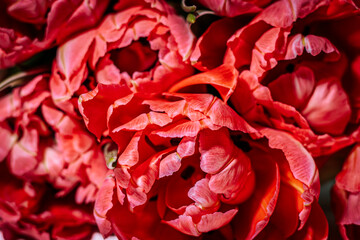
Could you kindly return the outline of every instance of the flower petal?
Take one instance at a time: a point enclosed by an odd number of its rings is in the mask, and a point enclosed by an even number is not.
[[[209,84],[216,88],[225,102],[229,99],[235,88],[238,75],[238,71],[230,65],[221,65],[221,66],[212,70],[192,76],[180,81],[172,86],[169,90],[169,92],[175,92],[185,87],[201,84]]]
[[[336,177],[336,185],[340,188],[345,190],[349,192],[355,193],[360,192],[360,175],[358,174],[360,171],[360,145],[357,145],[352,151],[346,160],[341,171]]]
[[[237,239],[252,239],[263,230],[268,223],[275,208],[280,188],[280,175],[278,166],[274,160],[269,157],[269,152],[263,150],[255,145],[251,144],[252,150],[246,153],[252,161],[252,166],[255,173],[255,178],[256,186],[253,195],[245,202],[239,205],[238,210],[240,214],[236,215],[232,223],[231,223],[235,230],[235,235]]]
[[[195,183],[195,184],[188,192],[188,196],[198,204],[200,205],[200,208],[207,208],[212,207],[217,204],[218,204],[218,199],[217,194],[211,191],[209,187],[209,179],[205,178],[203,178]]]
[[[319,132],[332,134],[337,135],[342,133],[347,125],[351,115],[351,111],[348,98],[339,81],[333,80],[325,80],[318,82],[313,94],[308,103],[302,111],[302,113],[309,123],[313,129]],[[322,104],[318,104],[320,100]]]
[[[109,210],[112,209],[113,205],[112,201],[113,201],[115,185],[115,180],[113,177],[109,177],[105,179],[102,187],[99,191],[95,204],[94,209],[94,216],[100,231],[103,236],[109,236],[112,228],[110,220],[106,216]]]
[[[99,84],[93,91],[83,94],[79,98],[79,109],[84,119],[85,123],[89,130],[97,136],[97,138],[100,138],[102,134],[107,128],[107,115],[108,107],[117,99],[126,96],[131,93],[127,86],[121,85],[107,85]]]
[[[299,109],[305,104],[306,104],[312,93],[315,86],[315,78],[312,70],[306,67],[299,67],[295,72],[291,73],[287,73],[282,75],[278,78],[267,85],[271,92],[271,96],[277,101],[287,104]]]
[[[227,224],[231,221],[238,212],[238,210],[236,209],[232,209],[224,213],[220,212],[216,212],[211,214],[207,214],[202,216],[200,221],[197,225],[197,227],[198,231],[203,232],[208,232],[213,230],[218,229]]]

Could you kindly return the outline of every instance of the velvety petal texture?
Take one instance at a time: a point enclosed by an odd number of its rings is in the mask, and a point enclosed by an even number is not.
[[[205,236],[213,231],[224,234],[221,229],[228,229],[228,234],[239,239],[256,237],[268,225],[279,225],[291,220],[284,231],[284,236],[291,236],[297,233],[297,229],[305,226],[310,215],[312,203],[317,201],[319,190],[318,172],[314,160],[301,144],[289,134],[277,130],[251,127],[247,122],[220,99],[209,94],[199,93],[168,93],[160,95],[150,95],[142,93],[133,93],[127,88],[116,85],[103,85],[99,84],[92,92],[81,95],[79,105],[89,130],[97,134],[99,139],[110,137],[117,146],[117,160],[116,165],[105,182],[96,201],[95,215],[99,227],[104,236],[114,233],[119,237],[153,238],[170,227],[174,231],[178,231],[180,238]],[[94,118],[89,111],[95,103],[102,105],[107,112]],[[104,130],[98,131],[92,121],[103,122]],[[132,223],[125,223],[115,217],[124,214]],[[195,81],[208,77],[204,72],[192,77]],[[290,207],[292,209],[289,218],[280,219]],[[119,96],[112,104],[106,96]],[[213,84],[212,81],[204,80],[198,84]],[[185,79],[183,84],[193,88],[197,83],[190,85]],[[289,196],[290,204],[283,204],[288,199],[284,196]],[[175,86],[172,91],[180,91],[180,87]],[[101,89],[103,97],[96,99]],[[216,75],[213,79],[220,81],[220,77]],[[117,87],[116,95],[110,93]],[[98,99],[108,99],[102,103]],[[144,219],[139,216],[149,216]]]
[[[94,0],[87,1],[77,0],[72,1],[60,0],[53,1],[39,0],[34,0],[16,1],[10,0],[2,2],[0,6],[1,12],[0,38],[2,43],[0,45],[0,68],[10,67],[28,58],[41,51],[52,47],[64,41],[73,35],[90,28],[98,23],[110,2],[107,0],[102,1]]]
[[[1,122],[1,134],[5,140],[0,146],[1,160],[5,159],[12,174],[27,181],[48,181],[57,191],[56,196],[64,196],[77,187],[75,199],[77,203],[93,202],[107,170],[101,145],[96,143],[94,137],[89,134],[81,121],[75,116],[68,115],[56,107],[51,98],[48,83],[49,77],[46,73],[36,77],[27,84],[2,97],[0,101],[5,113]]]
[[[325,25],[319,23],[311,25],[312,21],[316,22],[318,18],[325,19],[329,18],[328,11],[332,7],[330,1],[317,1],[313,2],[305,1],[279,1],[270,5],[255,17],[251,22],[237,30],[227,41],[227,49],[223,59],[224,63],[233,65],[235,68],[245,70],[240,73],[237,85],[231,98],[231,102],[236,110],[244,116],[246,120],[260,122],[265,125],[290,132],[296,138],[315,156],[330,154],[344,147],[354,143],[347,130],[350,125],[354,109],[352,101],[357,101],[350,97],[352,91],[350,85],[356,87],[356,79],[347,82],[344,77],[348,64],[346,53],[340,51],[333,43],[339,43],[340,37],[336,37],[332,33],[316,35],[318,30]],[[340,48],[345,51],[344,46],[339,44]],[[351,35],[349,31],[344,35]],[[338,9],[333,13],[342,11]],[[201,58],[200,54],[197,59]]]
[[[124,83],[134,91],[160,92],[166,90],[175,82],[192,74],[193,70],[188,61],[193,48],[195,38],[191,32],[189,27],[181,17],[177,16],[174,10],[164,1],[144,1],[129,3],[132,1],[124,1],[113,6],[118,12],[107,15],[97,28],[90,30],[72,39],[59,47],[55,64],[56,69],[51,80],[55,87],[52,93],[60,101],[67,99],[78,89],[81,83],[85,81],[89,70],[93,71],[97,83],[110,84]]]
[[[196,239],[217,240],[295,239],[322,240],[340,238],[350,240],[360,238],[360,30],[360,2],[351,0],[119,0],[5,0],[0,2],[0,232],[5,240],[28,239],[50,240],[55,239],[83,240],[112,237],[124,240],[192,240]],[[330,193],[329,183],[335,183]],[[331,209],[336,220],[331,219]]]

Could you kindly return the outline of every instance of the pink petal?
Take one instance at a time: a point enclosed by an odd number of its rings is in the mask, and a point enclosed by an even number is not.
[[[250,159],[239,149],[236,149],[232,154],[232,158],[227,161],[231,161],[227,166],[218,173],[214,174],[210,178],[209,186],[212,191],[218,194],[221,194],[221,200],[226,203],[233,204],[238,204],[248,199],[253,192],[255,184],[255,177],[250,163]]]
[[[46,150],[45,148],[44,159],[44,163],[48,172],[50,179],[54,179],[57,177],[59,177],[60,173],[63,169],[65,164],[64,160],[62,157],[61,153],[52,148],[47,148]]]
[[[340,82],[333,80],[325,80],[318,82],[312,95],[308,103],[302,111],[302,113],[309,123],[311,127],[315,130],[323,133],[327,133],[336,135],[342,133],[347,125],[351,114],[351,110],[349,105],[348,98],[346,94],[342,88]],[[321,104],[318,104],[320,100]]]
[[[181,120],[177,122],[166,126],[162,128],[152,131],[152,134],[155,134],[161,137],[170,138],[181,138],[186,136],[189,137],[196,137],[199,132],[201,128],[201,126],[199,122],[195,122],[186,120]]]
[[[55,61],[54,61],[51,78],[50,79],[50,88],[52,97],[54,100],[56,105],[59,105],[65,101],[70,99],[73,95],[79,89],[81,85],[85,80],[88,74],[88,70],[85,64],[81,65],[79,69],[77,69],[75,74],[74,75],[64,79],[64,77],[60,71],[59,70],[57,65]]]
[[[179,144],[177,148],[177,152],[181,158],[187,157],[192,155],[195,153],[196,141],[196,137],[183,137]]]
[[[179,115],[182,115],[186,106],[186,102],[187,101],[183,100],[172,102],[167,100],[159,99],[153,99],[149,100],[145,100],[144,103],[149,105],[152,111],[156,111],[159,112],[163,111],[167,113],[170,118],[174,118]]]
[[[122,76],[121,78],[120,70],[115,66],[113,62],[110,58],[110,54],[107,54],[97,62],[96,68],[95,73],[96,71],[96,79],[98,83],[109,85],[112,84],[119,84],[121,81]]]
[[[133,119],[127,123],[120,126],[114,129],[113,132],[117,132],[125,129],[126,130],[136,130],[134,131],[144,130],[148,125],[153,124],[154,124],[161,127],[166,125],[170,123],[172,119],[168,117],[168,115],[164,113],[152,112],[148,112],[150,113],[144,113]]]
[[[178,171],[180,169],[181,165],[181,158],[177,152],[175,152],[170,154],[163,159],[161,160],[159,170],[159,178],[161,178],[172,175],[173,173]]]
[[[113,199],[115,185],[115,181],[113,177],[109,177],[104,180],[104,182],[102,188],[100,188],[97,199],[95,203],[94,210],[94,216],[100,231],[103,236],[108,236],[111,232],[112,227],[109,218],[108,220],[106,214],[107,216],[108,211],[112,209],[113,205],[112,201]]]
[[[219,99],[214,99],[214,102],[209,106],[207,111],[205,112],[210,118],[211,122],[215,125],[223,126],[235,131],[241,131],[245,133],[254,133],[254,135],[257,131],[252,127],[241,117],[231,108],[222,101]]]
[[[212,207],[217,204],[218,204],[218,199],[217,194],[211,191],[209,187],[209,179],[205,178],[203,178],[195,183],[195,184],[188,192],[188,196],[198,204],[200,205],[200,208],[207,208]]]
[[[187,60],[189,57],[191,53],[195,39],[195,37],[192,33],[189,25],[185,23],[185,22],[181,17],[176,14],[174,10],[167,5],[163,4],[165,5],[163,5],[167,14],[168,21],[168,25],[171,32],[174,37],[176,42],[178,46],[178,50],[183,59],[183,60]]]
[[[0,125],[0,139],[2,139],[1,143],[0,144],[0,162],[4,160],[7,156],[17,139],[17,137],[14,133],[13,135],[12,132],[10,128],[6,122],[1,122]]]
[[[227,42],[228,49],[227,50],[224,57],[224,64],[232,64],[238,69],[251,63],[252,53],[255,43],[262,35],[265,32],[271,27],[263,22],[254,22],[256,23],[251,23],[244,27],[239,29]]]
[[[19,144],[21,143],[16,143],[13,147],[9,157],[10,167],[11,172],[15,175],[20,176],[21,176],[35,169],[38,163],[38,161],[36,158],[36,153],[34,152],[28,152],[30,151]]]
[[[197,229],[195,225],[192,220],[191,216],[181,215],[177,219],[169,221],[166,221],[166,223],[180,231],[186,234],[194,236],[200,236],[201,234]]]
[[[353,193],[360,192],[360,175],[358,174],[360,170],[360,145],[357,145],[352,151],[348,157],[347,158],[340,173],[336,176],[336,185],[340,188],[345,189],[345,190]]]
[[[60,0],[53,2],[50,12],[48,14],[47,20],[46,39],[52,41],[55,37],[57,40],[57,42],[62,42],[68,37],[79,32],[84,29],[94,26],[100,19],[106,8],[109,2],[108,0],[103,1],[95,0],[91,0],[87,2],[83,1],[69,3],[68,1]]]
[[[0,120],[3,121],[7,118],[13,116],[15,116],[19,113],[17,113],[21,106],[21,99],[19,95],[19,89],[15,89],[12,94],[9,94],[1,97],[0,100],[0,109],[1,113]]]
[[[178,218],[174,220],[166,221],[166,223],[184,233],[194,236],[200,236],[202,232],[207,232],[218,229],[225,225],[229,223],[236,214],[238,212],[236,208],[223,213],[221,212],[217,212],[210,214],[203,215],[199,223],[195,224],[190,216],[182,215]]]
[[[308,0],[295,0],[297,1],[292,0],[288,1],[289,0],[283,0],[271,4],[271,5],[261,12],[254,21],[262,20],[271,25],[275,27],[279,27],[284,28],[290,27],[298,18],[303,18],[313,12],[320,7],[328,3],[328,0],[314,0],[316,1]]]
[[[200,133],[199,140],[199,151],[201,155],[200,160],[200,166],[202,170],[206,173],[214,174],[218,172],[231,158],[231,154],[235,146],[233,144],[230,138],[228,131],[224,130],[216,131],[204,130]]]
[[[332,204],[336,222],[338,224],[341,236],[345,239],[356,239],[359,235],[357,230],[360,224],[360,214],[358,204],[360,195],[359,192],[354,193],[350,193],[343,189],[338,187],[336,183],[332,190]]]
[[[83,34],[82,34],[77,37],[70,40],[65,43],[58,48],[56,58],[56,63],[60,71],[65,77],[66,80],[70,82],[74,74],[76,74],[83,64],[86,64],[86,55],[88,52],[91,44],[94,38],[95,31],[89,31]]]
[[[298,56],[302,55],[304,49],[313,56],[316,56],[322,52],[329,54],[330,53],[334,53],[335,55],[339,55],[338,51],[335,47],[328,39],[321,37],[313,35],[309,35],[305,36],[298,34],[290,38],[285,57],[288,60],[296,58]]]
[[[114,133],[124,130],[130,130],[137,131],[144,130],[150,123],[149,116],[147,113],[143,113],[128,122],[112,130],[113,134]]]
[[[313,35],[307,35],[305,38],[305,46],[304,46],[307,52],[311,54],[313,57],[321,53],[319,52],[329,53],[334,52],[338,53],[338,51],[335,47],[328,39],[320,37]]]
[[[315,163],[309,152],[307,152],[300,142],[295,139],[288,133],[268,128],[264,128],[260,130],[269,140],[269,146],[274,149],[278,149],[282,150],[290,167],[291,171],[296,179],[307,185],[308,187],[313,186],[313,183],[317,170]],[[320,192],[316,192],[317,196]]]
[[[291,33],[280,28],[272,28],[264,33],[256,42],[252,52],[252,58],[250,67],[250,71],[254,73],[260,77],[268,70],[273,68],[277,65],[277,61],[281,58],[286,49],[285,48],[287,40],[287,36]]]
[[[138,152],[139,144],[140,140],[143,134],[142,130],[141,132],[134,133],[134,135],[127,146],[123,151],[119,157],[118,160],[118,164],[131,167],[138,163],[139,159],[139,150]]]
[[[131,176],[129,167],[123,166],[118,166],[113,170],[115,176],[118,189],[117,190],[121,192],[121,189],[119,189],[119,186],[126,189],[129,185],[131,180]],[[123,194],[122,192],[118,197],[122,196]],[[120,202],[122,202],[121,200]]]
[[[311,95],[315,86],[315,79],[312,70],[306,67],[299,67],[295,72],[291,73],[287,73],[282,75],[278,78],[267,85],[271,92],[271,96],[277,101],[287,104],[299,109],[307,102]]]
[[[168,149],[164,151],[157,154],[153,156],[149,159],[141,164],[140,166],[136,167],[132,173],[132,181],[126,191],[128,200],[131,208],[144,204],[148,199],[147,195],[150,191],[155,182],[155,180],[159,178],[159,166],[160,160],[163,156],[163,155],[168,153],[172,149]]]
[[[207,232],[218,229],[224,226],[230,222],[238,212],[238,210],[236,209],[232,209],[224,213],[220,212],[216,212],[211,214],[207,214],[202,216],[200,221],[197,225],[197,228],[199,232]]]
[[[320,189],[319,174],[314,161],[311,156],[300,143],[287,133],[271,129],[262,129],[261,131],[269,140],[269,147],[282,150],[286,158],[286,160],[289,165],[279,162],[282,170],[288,179],[286,181],[301,193],[301,197],[304,201],[303,204],[304,206],[299,215],[301,221],[300,228],[305,224],[306,220],[310,213],[311,205],[318,197],[320,193]],[[295,179],[289,178],[291,175]],[[285,172],[292,172],[288,173]]]
[[[57,125],[63,117],[64,115],[65,114],[61,111],[45,104],[43,104],[41,105],[42,115],[43,115],[45,120],[50,126],[54,127],[58,126]]]
[[[17,2],[12,3],[7,9],[8,14],[17,19],[23,22],[26,22],[36,24],[40,24],[44,22],[45,18],[45,14],[48,6],[47,6],[46,2],[42,1],[38,1],[26,0],[25,1]]]

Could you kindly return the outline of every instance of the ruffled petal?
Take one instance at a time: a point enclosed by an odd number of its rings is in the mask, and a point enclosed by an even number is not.
[[[93,91],[83,94],[79,98],[79,109],[84,119],[85,123],[89,130],[97,136],[99,139],[103,133],[107,128],[107,115],[108,107],[117,99],[126,96],[131,93],[128,87],[119,85],[107,85],[99,84]]]
[[[197,136],[197,135],[201,129],[201,125],[199,122],[195,122],[186,120],[182,120],[175,123],[171,124],[159,129],[152,131],[152,134],[155,134],[161,137],[168,138],[181,138],[186,136],[189,137],[193,137]]]
[[[316,56],[322,52],[326,53],[328,54],[333,53],[339,57],[339,53],[335,46],[327,39],[323,37],[312,35],[303,36],[302,34],[298,34],[290,38],[287,48],[286,54],[284,58],[284,59],[288,60],[293,59],[303,54],[303,50],[305,49],[307,53],[311,54],[312,56]]]
[[[289,164],[291,171],[295,178],[299,180],[303,183],[310,187],[313,183],[317,170],[315,163],[309,152],[295,139],[288,133],[268,128],[264,128],[260,130],[269,140],[269,145],[271,148],[278,149],[282,150]],[[319,192],[317,192],[318,197]]]
[[[189,198],[190,198],[196,202],[197,206],[200,206],[200,208],[208,208],[218,204],[218,198],[216,193],[210,190],[209,185],[209,179],[205,178],[203,178],[195,183],[195,184],[188,192],[188,194]]]
[[[198,231],[203,232],[208,232],[213,230],[218,229],[227,224],[231,221],[238,212],[238,210],[236,209],[232,209],[224,213],[220,212],[216,212],[211,214],[207,214],[202,216],[200,221],[197,225],[197,227]]]

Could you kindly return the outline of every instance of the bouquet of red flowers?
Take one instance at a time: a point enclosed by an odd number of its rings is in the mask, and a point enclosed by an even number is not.
[[[82,0],[5,0],[0,2],[0,187],[0,230],[4,239],[94,239],[114,236],[119,239],[315,239],[359,239],[360,232],[360,2],[349,0],[121,0],[116,1]]]

